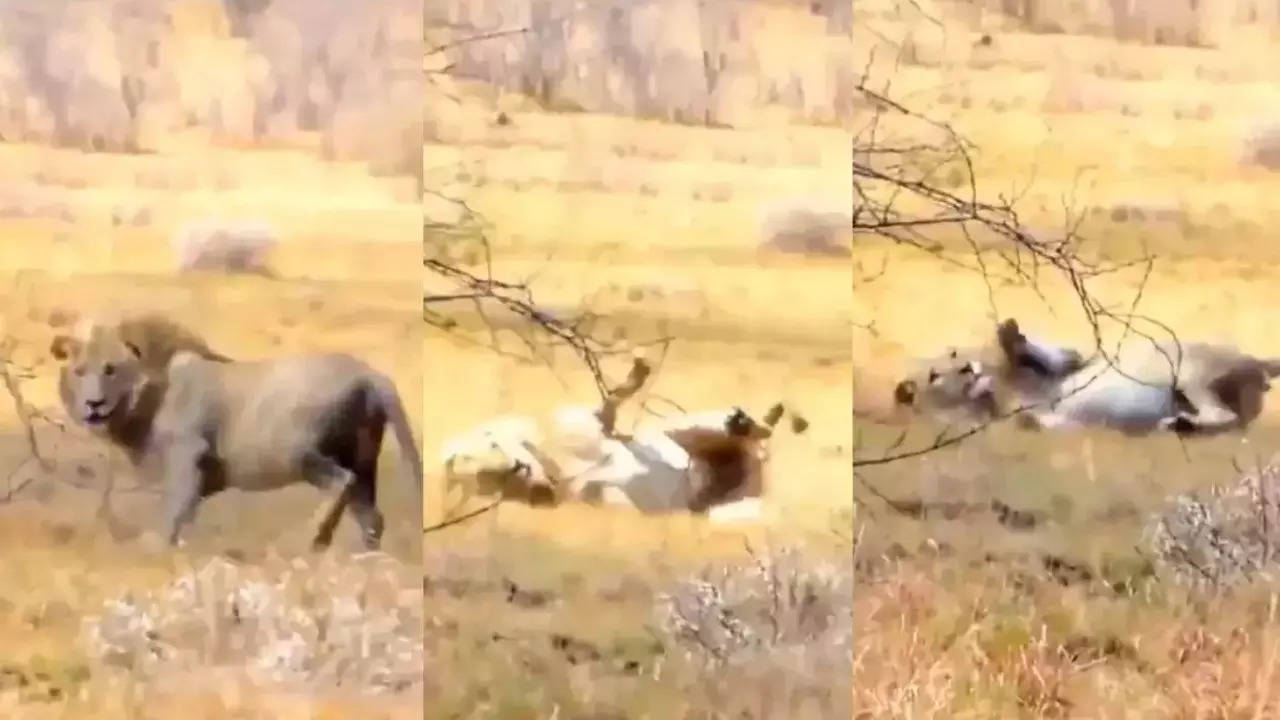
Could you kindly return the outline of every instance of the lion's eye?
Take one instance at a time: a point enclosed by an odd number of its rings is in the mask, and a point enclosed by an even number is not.
[[[115,370],[115,365],[108,363],[103,366],[103,374],[106,376],[110,376],[114,374]]]

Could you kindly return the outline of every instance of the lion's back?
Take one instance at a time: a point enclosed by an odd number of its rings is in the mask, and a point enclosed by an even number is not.
[[[343,354],[319,354],[224,364],[189,358],[184,366],[171,367],[171,378],[182,399],[199,399],[216,443],[217,452],[229,474],[268,475],[296,473],[305,454],[318,446],[336,423],[342,423],[344,410],[362,397],[361,393],[370,391],[371,368],[356,358]]]

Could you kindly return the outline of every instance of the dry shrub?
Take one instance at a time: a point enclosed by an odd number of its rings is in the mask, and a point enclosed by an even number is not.
[[[268,255],[277,243],[276,235],[270,226],[262,222],[209,220],[186,223],[172,238],[178,272],[200,271],[255,274],[270,276],[274,274],[267,262]]]
[[[1125,106],[1120,85],[1110,81],[1105,81],[1089,74],[1059,68],[1052,71],[1049,86],[1041,105],[1043,111],[1051,113],[1107,113],[1120,112]]]
[[[1064,586],[1014,562],[984,562],[959,557],[894,562],[859,584],[853,596],[855,627],[854,714],[860,720],[885,717],[949,718],[958,717],[1042,718],[1067,717],[1274,717],[1277,711],[1275,660],[1280,649],[1274,590],[1195,598],[1181,589],[1154,583],[1141,592],[1115,594],[1096,587]]]
[[[1266,121],[1258,124],[1247,136],[1244,143],[1244,163],[1260,166],[1272,171],[1280,171],[1280,122],[1274,121]]]
[[[1211,486],[1205,492],[1184,494],[1173,498],[1168,509],[1153,518],[1148,530],[1148,539],[1158,564],[1180,582],[1196,587],[1213,589],[1237,585],[1258,579],[1269,580],[1274,577],[1280,552],[1280,475],[1280,455],[1228,484]]]
[[[368,692],[400,692],[423,682],[421,589],[403,586],[397,561],[372,553],[348,563],[295,559],[280,574],[216,559],[186,573],[159,590],[139,595],[130,593],[106,603],[99,615],[85,619],[84,640],[90,656],[96,661],[148,678],[215,667],[242,667],[256,683],[309,687],[321,686],[355,688]]]
[[[832,203],[826,206],[812,200],[794,200],[789,202],[778,203],[765,208],[759,220],[760,248],[766,251],[813,256],[846,257],[851,255],[852,218],[847,210],[837,209]]]
[[[560,568],[535,580],[491,573],[495,561],[478,552],[428,548],[426,590],[428,600],[426,696],[433,699],[434,716],[478,717],[675,718],[792,718],[796,720],[849,717],[849,685],[853,628],[850,617],[851,563],[795,548],[712,564],[690,578],[670,567],[623,561],[601,563],[589,555],[563,554],[548,543],[535,552],[539,566]]]
[[[848,667],[851,661],[852,619],[848,611],[852,588],[852,566],[814,560],[791,547],[768,556],[753,555],[751,564],[720,564],[703,570],[697,577],[684,580],[658,596],[658,626],[693,664],[711,669],[764,663],[796,684],[828,682],[824,677],[837,667]]]

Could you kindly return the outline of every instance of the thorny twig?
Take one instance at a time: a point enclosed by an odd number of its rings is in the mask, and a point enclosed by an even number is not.
[[[54,469],[53,461],[44,455],[37,439],[35,429],[35,423],[42,415],[28,404],[22,392],[17,378],[12,370],[11,353],[12,341],[6,339],[0,342],[0,379],[10,397],[19,421],[22,424],[31,456],[46,473]]]

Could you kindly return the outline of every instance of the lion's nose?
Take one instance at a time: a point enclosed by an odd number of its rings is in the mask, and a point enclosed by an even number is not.
[[[85,402],[89,409],[95,410],[102,407],[106,403],[106,399],[90,399]]]

